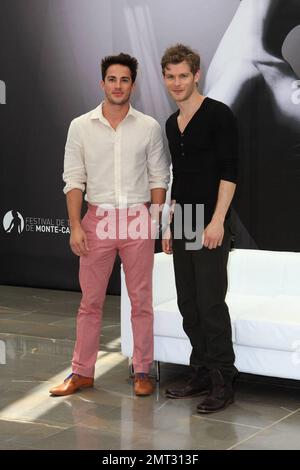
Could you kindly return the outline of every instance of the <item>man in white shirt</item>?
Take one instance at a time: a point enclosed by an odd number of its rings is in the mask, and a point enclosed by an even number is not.
[[[157,207],[164,203],[169,180],[169,163],[164,151],[160,125],[151,117],[143,114],[131,107],[129,100],[135,85],[138,64],[136,59],[126,54],[122,54],[105,57],[101,62],[102,74],[101,86],[105,95],[104,101],[95,109],[75,119],[71,123],[66,143],[63,178],[71,229],[70,244],[72,251],[80,257],[79,276],[82,294],[77,320],[77,338],[72,363],[72,372],[62,384],[49,390],[52,395],[69,395],[79,389],[93,386],[95,365],[97,358],[103,306],[107,286],[117,252],[122,260],[129,295],[132,307],[132,325],[134,342],[133,363],[135,374],[135,394],[140,395],[153,394],[154,386],[148,375],[153,358],[152,272],[154,255],[155,223],[151,218],[149,211],[150,202]],[[85,190],[88,210],[81,222],[82,195]]]

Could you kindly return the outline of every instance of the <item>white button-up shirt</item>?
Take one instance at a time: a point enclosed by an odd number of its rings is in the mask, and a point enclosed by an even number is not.
[[[156,120],[130,107],[126,116],[114,130],[102,114],[102,102],[97,108],[73,120],[70,125],[65,150],[63,181],[65,182],[64,193],[76,188],[86,192],[85,199],[92,204],[107,204],[117,207],[121,207],[150,201],[150,190],[156,188],[168,189],[170,160],[164,150],[161,128]]]

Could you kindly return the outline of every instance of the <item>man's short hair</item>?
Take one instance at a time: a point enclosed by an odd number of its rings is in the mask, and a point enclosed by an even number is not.
[[[168,64],[176,64],[180,63],[184,61],[188,63],[192,72],[194,76],[200,68],[200,55],[195,51],[188,46],[178,43],[177,44],[166,49],[163,56],[161,60],[161,65],[163,74],[165,74],[165,69]]]
[[[124,53],[121,53],[117,55],[107,56],[102,59],[101,64],[102,77],[103,81],[105,80],[107,69],[112,65],[118,64],[121,65],[126,66],[130,69],[132,81],[134,83],[136,79],[138,66],[138,62],[137,59],[129,55]]]

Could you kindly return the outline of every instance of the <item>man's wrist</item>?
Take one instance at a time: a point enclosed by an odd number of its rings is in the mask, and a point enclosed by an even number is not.
[[[78,221],[74,221],[70,222],[70,229],[72,230],[76,230],[77,228],[81,228],[81,222],[79,219]]]
[[[225,218],[226,217],[220,214],[214,214],[211,221],[214,222],[221,223],[219,224],[224,224]]]

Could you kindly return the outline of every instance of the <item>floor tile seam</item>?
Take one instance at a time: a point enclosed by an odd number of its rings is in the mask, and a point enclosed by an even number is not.
[[[300,408],[297,409],[286,415],[278,420],[263,428],[257,432],[250,436],[240,441],[227,449],[227,450],[231,450],[243,443],[248,441],[254,437],[270,429],[279,423],[283,421],[293,415],[299,412]]]
[[[204,417],[204,416],[193,415],[194,417],[198,419],[202,419],[207,421],[218,422],[226,424],[238,425],[239,426],[260,430],[264,430],[265,428],[262,426],[248,425],[248,424],[232,421],[223,420],[219,420],[215,418]]]

